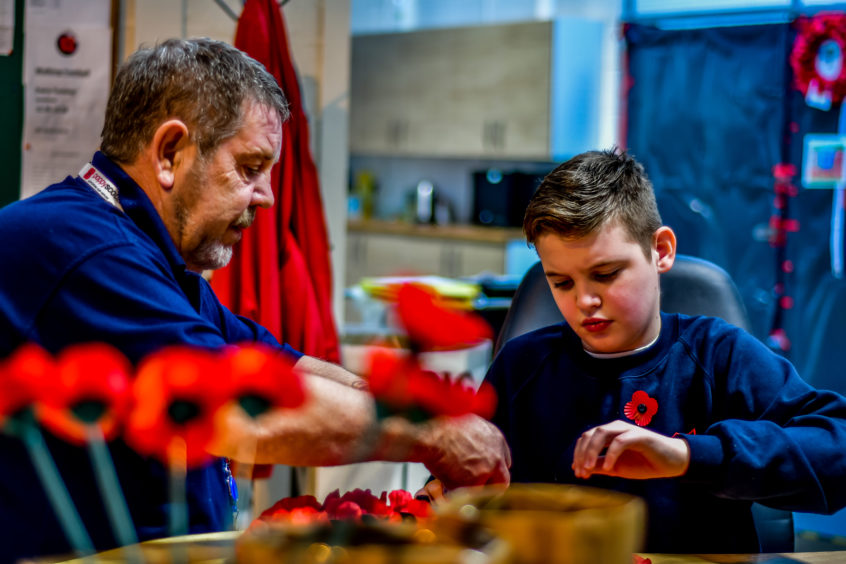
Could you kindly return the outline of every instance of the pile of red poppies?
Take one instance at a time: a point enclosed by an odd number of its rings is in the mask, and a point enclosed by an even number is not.
[[[425,520],[431,516],[431,505],[426,501],[413,498],[409,492],[404,490],[394,490],[389,493],[383,491],[378,498],[368,490],[356,489],[341,495],[337,489],[329,494],[321,504],[314,496],[306,495],[282,499],[266,510],[252,523],[251,528],[261,527],[265,523],[282,522],[296,524],[328,523],[334,520],[343,520],[360,522],[369,518],[390,522],[399,522],[405,519]]]

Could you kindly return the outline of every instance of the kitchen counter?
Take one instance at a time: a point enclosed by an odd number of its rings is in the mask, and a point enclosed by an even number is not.
[[[525,240],[521,228],[513,227],[489,227],[461,224],[435,225],[426,225],[395,221],[375,220],[348,221],[348,231],[352,232],[410,236],[428,238],[490,243],[506,243],[512,240]]]

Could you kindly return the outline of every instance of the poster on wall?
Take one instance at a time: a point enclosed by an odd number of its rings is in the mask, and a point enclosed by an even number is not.
[[[15,18],[15,5],[14,0],[0,0],[0,56],[7,56],[12,53],[13,45]]]
[[[69,175],[76,175],[98,147],[110,81],[112,32],[109,26],[110,14],[110,0],[27,0],[25,8],[24,49],[24,117],[22,146],[21,197],[29,196]]]
[[[846,136],[830,134],[806,134],[804,141],[804,146],[802,183],[805,188],[842,188],[846,182]]]

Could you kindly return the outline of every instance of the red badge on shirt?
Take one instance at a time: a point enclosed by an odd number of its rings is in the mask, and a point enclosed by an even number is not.
[[[645,391],[635,391],[631,400],[624,405],[624,412],[627,417],[639,426],[645,426],[649,424],[653,416],[657,413],[658,407],[658,401],[650,397]]]

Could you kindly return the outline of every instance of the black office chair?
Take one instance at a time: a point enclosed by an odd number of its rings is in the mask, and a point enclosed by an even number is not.
[[[677,255],[673,269],[661,275],[661,310],[668,312],[719,317],[741,328],[749,329],[748,317],[739,292],[727,272],[709,261],[685,255]],[[515,293],[494,347],[494,355],[510,339],[535,329],[564,321],[555,303],[539,261],[527,271]],[[794,548],[793,512],[770,508],[756,503],[752,509],[756,527],[763,552],[792,552]]]

